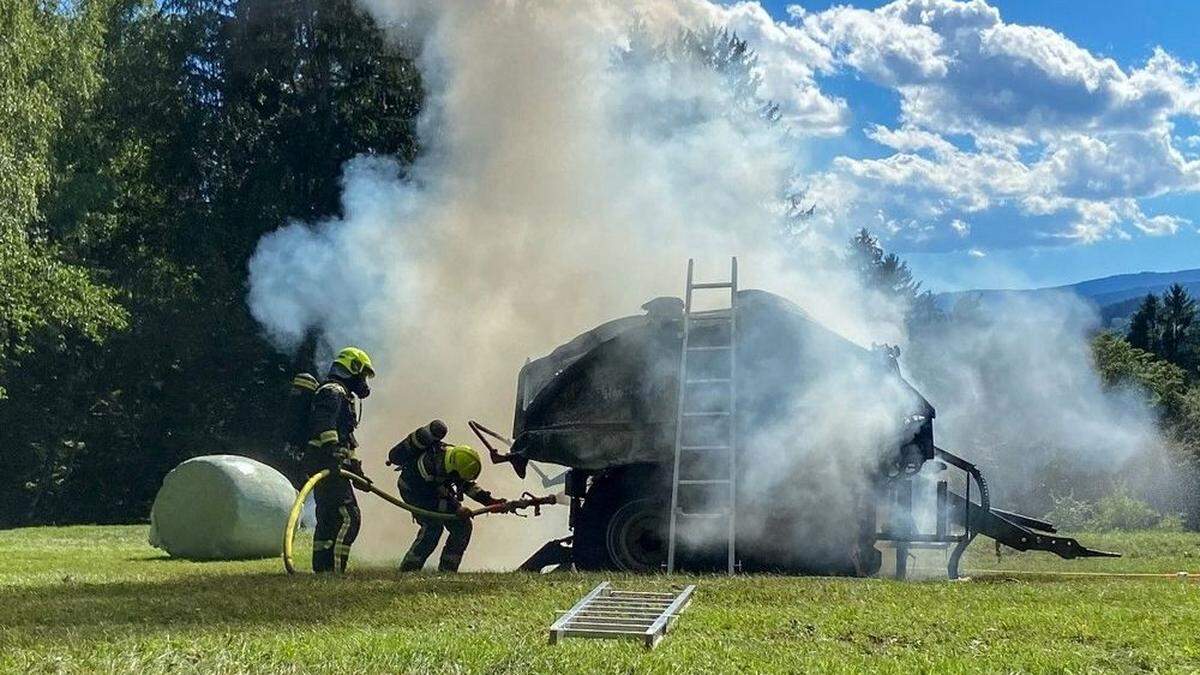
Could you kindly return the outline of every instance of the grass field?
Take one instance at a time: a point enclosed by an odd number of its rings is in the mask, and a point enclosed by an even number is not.
[[[40,528],[0,532],[0,670],[7,672],[93,671],[154,672],[535,672],[990,671],[1200,671],[1200,582],[1173,578],[1054,576],[1057,571],[1152,573],[1200,570],[1200,535],[1158,532],[1081,536],[1086,543],[1127,553],[1119,560],[1060,561],[1047,554],[1013,554],[996,561],[992,547],[979,542],[968,555],[969,582],[907,582],[827,578],[701,577],[693,605],[658,649],[648,653],[634,643],[571,640],[553,647],[546,645],[546,628],[556,615],[606,576],[568,574],[539,576],[519,574],[401,575],[385,569],[360,569],[343,579],[283,576],[279,561],[192,563],[166,559],[145,544],[145,527]],[[662,589],[671,582],[660,577],[615,577],[619,586]],[[1035,573],[988,572],[986,568]]]

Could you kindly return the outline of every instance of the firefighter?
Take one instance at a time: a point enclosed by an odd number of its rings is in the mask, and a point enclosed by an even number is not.
[[[314,393],[309,423],[311,435],[306,454],[307,469],[310,475],[329,468],[333,474],[318,483],[313,492],[316,510],[312,563],[313,572],[345,572],[351,546],[358,534],[361,517],[351,480],[336,474],[340,468],[362,475],[362,464],[355,456],[356,442],[354,432],[359,420],[359,401],[371,394],[368,381],[375,373],[370,358],[362,349],[347,347],[339,352],[332,363],[327,378]]]
[[[481,472],[482,465],[478,452],[467,446],[451,446],[443,442],[447,432],[445,422],[435,420],[413,432],[390,451],[388,463],[399,471],[398,488],[402,499],[415,506],[429,510],[459,514],[459,520],[441,520],[418,516],[413,516],[420,528],[415,540],[401,563],[401,571],[419,571],[437,546],[444,529],[449,533],[439,562],[439,571],[457,572],[472,534],[472,524],[467,518],[469,511],[461,504],[464,496],[488,506],[507,502],[493,496],[474,482]]]

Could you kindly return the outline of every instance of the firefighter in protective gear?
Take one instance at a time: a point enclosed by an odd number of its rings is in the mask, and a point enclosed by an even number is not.
[[[416,538],[401,563],[401,571],[420,570],[439,542],[444,528],[449,533],[439,562],[439,571],[457,571],[472,535],[472,524],[466,517],[468,510],[461,504],[464,496],[488,506],[507,502],[493,496],[475,483],[482,469],[482,463],[477,452],[468,446],[449,446],[443,442],[447,432],[445,422],[435,420],[415,431],[389,451],[389,463],[399,471],[398,488],[401,496],[406,502],[425,509],[460,514],[460,520],[437,520],[414,515],[420,528]]]
[[[375,373],[370,357],[363,350],[349,346],[339,352],[332,363],[327,377],[314,394],[309,421],[311,436],[306,453],[306,467],[310,476],[324,469],[331,469],[334,473],[317,484],[313,491],[316,509],[316,526],[314,532],[312,567],[314,572],[345,572],[350,550],[359,530],[361,517],[351,480],[336,474],[340,468],[362,475],[362,464],[355,456],[357,444],[354,435],[359,419],[360,400],[370,394],[368,381]]]

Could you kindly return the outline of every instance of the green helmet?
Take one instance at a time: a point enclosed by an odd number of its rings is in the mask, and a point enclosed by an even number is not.
[[[446,473],[456,475],[461,479],[473,482],[481,474],[482,464],[479,454],[469,446],[459,445],[450,447],[445,450],[444,464]]]
[[[345,347],[338,353],[333,362],[334,366],[340,366],[353,377],[361,374],[367,378],[374,377],[375,373],[370,357],[366,352],[356,347]]]

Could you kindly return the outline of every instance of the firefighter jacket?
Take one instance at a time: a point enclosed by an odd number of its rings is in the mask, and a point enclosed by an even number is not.
[[[440,441],[432,440],[423,443],[419,433],[415,431],[389,451],[389,462],[397,467],[400,472],[399,485],[402,492],[407,492],[438,499],[452,499],[459,502],[464,496],[484,505],[493,505],[501,501],[473,481],[462,480],[447,473],[445,467],[445,447]]]
[[[357,442],[353,434],[358,424],[357,399],[344,384],[335,380],[329,380],[322,384],[314,394],[310,418],[310,449],[321,450],[320,455],[328,454],[327,459],[349,460],[353,458]]]

